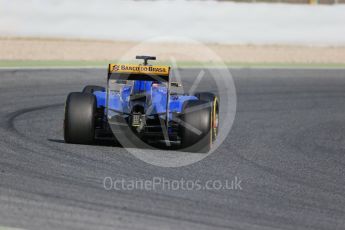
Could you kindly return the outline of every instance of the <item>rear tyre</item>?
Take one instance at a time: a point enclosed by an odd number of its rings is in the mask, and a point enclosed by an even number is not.
[[[191,152],[195,152],[206,153],[211,149],[212,141],[212,123],[211,125],[212,108],[211,103],[206,101],[194,100],[188,101],[184,104],[183,112],[180,118],[181,120],[179,129],[180,131],[181,142],[181,146],[183,151]]]
[[[219,101],[218,97],[214,94],[209,92],[200,92],[193,95],[195,96],[200,100],[207,101],[211,103],[212,105],[212,119],[211,117],[212,123],[212,141],[213,143],[216,139],[218,135],[219,125]]]
[[[88,85],[86,86],[85,86],[82,92],[85,93],[91,93],[91,94],[96,91],[105,91],[105,88],[100,86],[92,85]]]
[[[91,144],[94,142],[95,132],[95,126],[96,104],[96,98],[93,94],[87,93],[73,92],[68,95],[66,102],[65,108],[64,131],[64,138],[66,143],[83,144]]]

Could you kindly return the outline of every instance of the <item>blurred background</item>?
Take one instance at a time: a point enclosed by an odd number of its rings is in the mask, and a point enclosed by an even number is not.
[[[345,3],[345,1],[343,0],[218,0],[220,1],[224,1],[241,2],[246,2],[257,3],[261,2],[272,3],[282,3],[301,4],[336,4]]]
[[[148,49],[155,53],[155,49],[168,51],[179,49],[188,53],[188,40],[200,42],[214,50],[222,58],[229,63],[262,63],[341,64],[345,63],[344,47],[345,43],[345,4],[345,0],[282,0],[216,1],[158,0],[154,1],[114,0],[0,0],[0,65],[4,66],[9,65],[14,61],[40,61],[53,60],[96,61],[88,64],[98,64],[104,61],[117,59],[127,50],[139,43],[147,42]],[[156,40],[156,44],[150,44]]]

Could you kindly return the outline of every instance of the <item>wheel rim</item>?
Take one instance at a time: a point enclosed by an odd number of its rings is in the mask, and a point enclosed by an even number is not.
[[[218,134],[219,120],[219,115],[218,100],[216,97],[214,100],[213,106],[212,123],[212,142],[214,142],[215,141]]]

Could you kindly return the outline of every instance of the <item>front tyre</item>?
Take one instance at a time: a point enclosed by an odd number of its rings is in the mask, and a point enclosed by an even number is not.
[[[91,94],[97,91],[103,91],[104,93],[105,89],[105,88],[101,86],[92,85],[88,85],[84,87],[82,91],[84,93],[91,93]]]
[[[65,108],[64,129],[64,139],[66,143],[83,144],[91,144],[94,142],[95,132],[95,125],[96,103],[96,98],[93,94],[87,93],[73,92],[68,95],[66,102]]]

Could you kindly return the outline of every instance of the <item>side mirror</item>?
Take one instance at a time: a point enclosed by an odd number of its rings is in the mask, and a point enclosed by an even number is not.
[[[183,85],[178,82],[171,82],[170,85],[172,87],[180,87]]]

